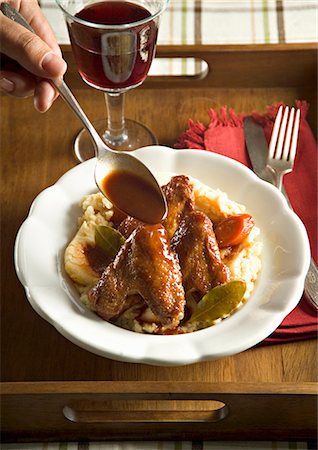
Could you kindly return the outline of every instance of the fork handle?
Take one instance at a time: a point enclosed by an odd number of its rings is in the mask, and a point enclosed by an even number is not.
[[[275,172],[276,182],[276,186],[281,192],[282,190],[283,184],[282,184],[284,173],[282,172]]]
[[[309,269],[306,276],[305,281],[305,293],[307,297],[315,308],[318,308],[318,269],[313,259],[311,258]]]
[[[305,280],[304,288],[305,294],[311,305],[318,309],[318,269],[315,261],[311,257],[309,268]],[[292,204],[291,206],[287,193],[282,185],[281,191],[285,197],[290,208],[292,209]]]

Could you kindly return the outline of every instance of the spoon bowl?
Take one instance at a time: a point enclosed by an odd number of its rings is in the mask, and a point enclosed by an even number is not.
[[[88,119],[70,90],[63,80],[51,81],[62,97],[80,120],[90,135],[95,147],[95,152],[97,160],[94,173],[96,185],[103,194],[119,209],[126,214],[146,223],[154,224],[159,222],[166,217],[167,211],[167,202],[160,186],[151,171],[138,159],[131,154],[126,152],[113,150],[106,145]],[[116,173],[116,189],[114,189],[114,184],[110,185],[111,180]]]
[[[85,128],[88,132],[94,144],[97,161],[95,168],[95,181],[100,191],[119,209],[123,212],[143,222],[152,224],[160,222],[167,215],[167,205],[165,197],[155,177],[143,163],[131,154],[121,151],[117,151],[113,150],[105,144],[84,112],[69,88],[62,78],[57,80],[49,80],[82,123]],[[31,26],[19,12],[8,3],[4,2],[0,6],[2,13],[7,17],[23,26],[34,34],[35,32]],[[111,179],[110,174],[117,174],[117,191],[113,189],[108,189],[108,184]],[[124,182],[128,183],[125,189],[120,189],[126,194],[126,198],[122,197],[121,192],[119,190]]]

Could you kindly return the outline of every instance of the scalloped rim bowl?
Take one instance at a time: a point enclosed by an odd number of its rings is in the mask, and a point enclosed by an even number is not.
[[[248,212],[252,214],[260,231],[264,247],[262,254],[262,269],[253,292],[247,303],[230,317],[211,327],[184,335],[161,336],[141,334],[123,329],[104,321],[81,304],[75,290],[63,270],[63,251],[76,232],[77,220],[80,214],[79,201],[83,196],[97,191],[94,181],[95,158],[85,162],[66,172],[56,183],[39,194],[32,204],[29,214],[19,230],[15,245],[15,265],[18,276],[25,289],[28,300],[37,313],[51,324],[65,337],[79,346],[98,355],[117,360],[157,365],[181,365],[220,358],[241,352],[259,343],[273,332],[298,303],[303,291],[304,281],[309,265],[310,253],[307,235],[302,222],[290,209],[282,194],[273,186],[261,180],[247,167],[227,157],[205,151],[195,150],[179,150],[158,146],[150,146],[137,151],[133,154],[140,159],[156,174],[164,172],[189,175],[214,188],[218,188],[228,194],[229,198],[245,205]]]

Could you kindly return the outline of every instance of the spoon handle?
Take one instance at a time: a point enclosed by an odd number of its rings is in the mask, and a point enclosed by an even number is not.
[[[35,34],[35,32],[31,26],[19,12],[7,2],[2,2],[0,6],[1,12],[7,17],[13,21],[18,23],[23,26],[30,31]]]
[[[73,94],[62,78],[58,80],[49,80],[51,84],[55,87],[61,96],[72,110],[77,116],[80,120],[90,135],[95,145],[96,156],[98,156],[98,151],[99,153],[101,147],[105,147],[105,143],[104,143],[95,129],[80,106]],[[36,34],[32,27],[18,11],[8,3],[4,2],[0,4],[0,8],[3,14],[7,17],[13,21],[18,23],[23,26],[31,32]]]
[[[101,139],[99,135],[91,123],[82,109],[71,91],[65,82],[61,79],[62,80],[50,80],[51,84],[56,88],[61,96],[65,101],[74,113],[75,113],[82,123],[91,137],[95,146],[95,152],[97,157],[100,150],[100,148],[106,145]]]

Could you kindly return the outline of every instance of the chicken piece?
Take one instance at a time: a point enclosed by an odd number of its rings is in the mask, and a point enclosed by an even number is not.
[[[230,272],[227,266],[221,260],[220,252],[218,246],[210,219],[202,212],[197,211],[192,211],[184,217],[178,229],[174,235],[171,242],[171,247],[178,255],[182,273],[185,292],[192,290],[198,292],[202,296],[215,286],[229,281],[230,277]]]
[[[99,315],[106,320],[114,318],[126,309],[126,298],[132,294],[139,293],[152,311],[159,319],[162,325],[175,328],[183,318],[185,301],[181,272],[177,256],[171,250],[166,230],[160,225],[140,225],[130,236],[121,248],[114,261],[107,267],[99,281],[88,293],[88,298],[92,308]]]
[[[121,222],[117,229],[125,238],[125,239],[129,239],[128,238],[137,227],[143,224],[142,222],[130,216],[128,216]]]
[[[179,175],[171,178],[170,182],[164,186],[162,188],[167,200],[168,210],[167,216],[162,223],[168,233],[170,240],[179,226],[183,216],[194,209],[194,197],[193,188],[188,177],[183,175]]]

